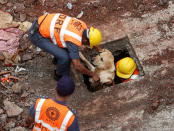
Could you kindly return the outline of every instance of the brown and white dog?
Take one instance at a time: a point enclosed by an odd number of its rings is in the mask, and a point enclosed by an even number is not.
[[[97,56],[93,58],[93,63],[95,66],[95,67],[85,58],[81,52],[80,51],[79,55],[82,61],[84,61],[90,70],[98,74],[98,75],[100,79],[100,83],[103,84],[112,84],[115,76],[115,72],[114,57],[110,51],[106,49],[102,49],[99,54],[98,56],[97,54]],[[90,79],[90,82],[93,83],[93,81],[94,80]]]

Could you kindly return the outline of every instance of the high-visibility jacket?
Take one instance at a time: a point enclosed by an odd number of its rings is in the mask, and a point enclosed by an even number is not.
[[[129,79],[124,79],[121,81],[126,82],[127,82],[138,78],[139,76],[139,71],[136,67],[136,69]]]
[[[46,38],[50,38],[54,44],[58,44],[58,46],[62,48],[66,48],[66,41],[69,41],[77,45],[77,46],[81,46],[82,44],[82,34],[85,28],[86,29],[87,29],[87,25],[84,22],[73,17],[70,17],[66,15],[59,13],[56,13],[52,14],[48,14],[46,17],[46,14],[38,18],[38,24],[42,23],[41,24],[39,28],[39,32],[42,33],[40,34]],[[43,23],[42,21],[43,19]]]
[[[57,103],[54,100],[50,99],[41,99],[43,98],[36,100],[35,109],[35,124],[33,130],[34,131],[67,131],[68,127],[71,125],[75,118],[75,116],[70,110],[68,107]]]

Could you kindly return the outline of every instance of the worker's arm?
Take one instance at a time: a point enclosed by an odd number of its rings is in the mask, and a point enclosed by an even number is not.
[[[80,131],[78,121],[78,119],[76,115],[75,118],[73,122],[70,126],[71,127],[68,127],[67,131]]]
[[[92,77],[94,81],[98,81],[99,79],[98,75],[91,71],[86,68],[81,64],[79,56],[78,46],[68,41],[66,43],[69,55],[72,60],[72,62],[75,68],[76,69],[83,74],[85,74]]]
[[[84,67],[81,63],[79,59],[73,59],[72,62],[75,68],[76,69],[83,74],[85,74],[92,77],[94,81],[98,81],[99,79],[98,75]]]

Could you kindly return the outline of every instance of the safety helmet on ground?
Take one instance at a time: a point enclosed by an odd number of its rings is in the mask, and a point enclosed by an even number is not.
[[[98,29],[91,27],[90,26],[89,32],[89,36],[90,48],[94,48],[92,47],[95,46],[99,45],[99,44],[102,40],[102,36],[100,31]]]
[[[117,62],[116,69],[116,73],[118,77],[126,79],[131,77],[131,76],[134,72],[136,68],[136,65],[133,59],[129,57],[126,57],[122,59]]]

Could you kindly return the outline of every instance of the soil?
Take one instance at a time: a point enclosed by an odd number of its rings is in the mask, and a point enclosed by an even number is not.
[[[126,101],[128,96],[121,98],[119,96],[115,96],[116,92],[124,92],[131,91],[131,88],[125,88],[121,85],[116,86],[107,88],[93,93],[87,90],[86,86],[83,81],[83,76],[77,73],[76,74],[72,73],[74,80],[76,83],[76,90],[75,92],[68,102],[68,104],[78,112],[79,116],[79,121],[81,129],[85,131],[90,130],[108,130],[107,126],[110,121],[110,117],[114,120],[120,118],[129,111],[134,110],[146,109],[146,113],[150,114],[155,112],[159,106],[161,107],[158,111],[164,109],[166,105],[174,104],[174,98],[173,100],[174,92],[174,84],[165,78],[173,78],[174,73],[172,68],[168,68],[165,72],[168,72],[162,77],[156,77],[159,75],[161,76],[161,72],[156,72],[153,82],[151,78],[147,74],[142,81],[138,81],[134,86],[143,85],[135,94],[139,93],[141,94],[145,88],[148,90],[149,94],[148,98],[143,98],[139,100],[129,103],[125,105],[124,101]],[[166,8],[167,4],[160,6],[157,0],[114,0],[75,0],[72,3],[73,7],[71,10],[67,8],[66,3],[67,5],[68,0],[52,0],[50,1],[46,0],[43,7],[42,2],[35,0],[14,0],[8,2],[15,3],[23,3],[25,6],[25,8],[19,11],[13,10],[8,10],[14,17],[15,21],[20,21],[19,13],[23,13],[27,15],[27,20],[31,22],[36,18],[41,15],[46,11],[50,13],[55,12],[59,12],[67,14],[71,16],[76,16],[82,11],[84,11],[84,15],[80,18],[86,22],[90,25],[100,25],[105,24],[111,20],[113,21],[121,18],[132,17],[136,18],[141,17],[142,14],[149,12],[154,12]],[[20,75],[26,78],[23,82],[24,91],[28,91],[29,93],[28,97],[23,98],[19,95],[15,95],[9,90],[1,86],[0,89],[0,107],[3,108],[3,100],[7,98],[14,102],[21,107],[27,111],[29,108],[40,95],[44,96],[53,97],[55,96],[55,89],[57,82],[53,78],[53,72],[56,66],[52,64],[52,57],[48,54],[44,52],[37,55],[35,53],[35,46],[30,49],[26,49],[26,53],[32,52],[34,55],[33,59],[26,62],[22,62],[21,67],[27,68],[26,75]],[[160,65],[162,61],[167,59],[174,62],[173,60],[174,52],[169,50],[164,50],[162,54],[157,55],[151,59],[142,62],[143,65]],[[122,128],[125,129],[129,128],[132,129],[137,128],[137,124],[140,128],[140,123],[138,124],[133,122],[132,126]],[[6,3],[2,5],[2,10],[6,11],[11,7],[8,7]],[[28,40],[22,40],[21,44],[25,44],[32,45]],[[0,65],[0,69],[5,69],[2,62]],[[22,120],[18,121],[17,125],[21,125]],[[158,88],[149,88],[152,86],[156,87]],[[91,128],[87,128],[89,123]],[[3,130],[2,124],[0,130]],[[153,103],[158,103],[154,106]],[[9,122],[12,119],[8,119]],[[125,86],[128,84],[126,82]],[[23,119],[24,114],[22,114]]]

